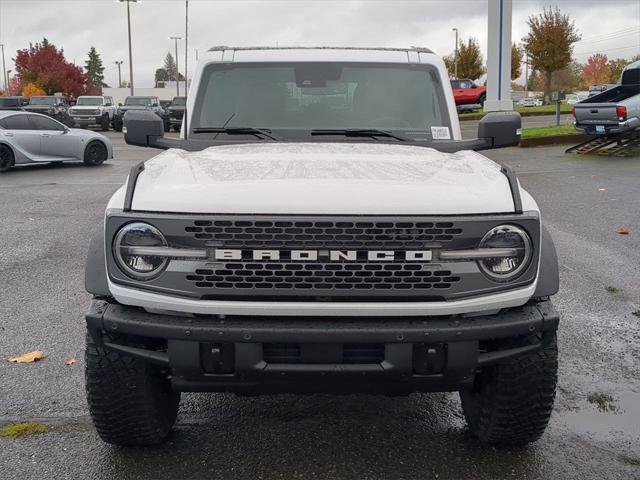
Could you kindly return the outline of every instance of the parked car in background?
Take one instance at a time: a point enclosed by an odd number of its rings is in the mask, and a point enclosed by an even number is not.
[[[170,127],[174,129],[175,132],[180,131],[182,125],[183,119],[186,103],[186,97],[174,97],[170,105],[167,109],[169,116],[169,121]]]
[[[608,89],[597,95],[588,98],[574,106],[573,113],[576,123],[576,129],[588,134],[605,135],[618,134],[640,128],[640,60],[628,65],[623,71],[620,84]]]
[[[590,96],[588,92],[578,92],[576,93],[567,95],[565,99],[565,102],[569,105],[573,105],[586,99]]]
[[[29,103],[29,99],[25,97],[19,96],[9,96],[5,97],[0,97],[0,110],[22,110],[24,106],[25,106]]]
[[[525,97],[518,101],[517,105],[521,107],[538,107],[543,105],[543,101],[541,99],[533,97]]]
[[[472,80],[466,79],[460,79],[456,80],[451,80],[451,86],[453,90],[454,99],[456,105],[483,105],[486,98],[486,87],[477,85]]]
[[[616,84],[594,84],[589,87],[588,97],[591,97],[599,94],[617,86]]]
[[[113,157],[112,145],[109,139],[99,133],[80,129],[71,129],[58,121],[45,115],[31,112],[0,111],[0,172],[4,172],[10,169],[15,165],[37,163],[75,161],[82,161],[88,166],[96,166]]]
[[[90,125],[100,125],[103,131],[108,131],[110,124],[113,120],[115,109],[113,98],[109,96],[79,96],[74,106],[69,109],[69,113],[74,124],[78,125],[82,128],[86,128]]]
[[[39,113],[47,115],[67,125],[71,125],[71,119],[68,112],[69,106],[69,102],[67,98],[63,96],[55,96],[34,96],[30,98],[28,105],[24,106],[24,110],[35,113]]]
[[[158,97],[152,96],[130,96],[125,99],[124,105],[119,106],[114,113],[113,124],[114,130],[119,132],[122,131],[123,123],[123,119],[126,112],[132,110],[148,110],[157,114],[163,121],[165,133],[169,131],[169,121],[167,113],[160,104]]]

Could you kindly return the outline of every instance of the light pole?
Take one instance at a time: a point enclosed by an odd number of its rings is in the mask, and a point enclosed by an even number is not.
[[[5,59],[4,48],[4,44],[0,44],[2,55],[2,63],[3,73],[4,87],[4,91],[6,92],[8,88],[8,76],[6,72]]]
[[[179,94],[179,71],[178,52],[178,48],[177,44],[178,40],[182,40],[183,38],[184,37],[176,36],[171,36],[167,38],[171,39],[169,40],[174,40],[175,44],[175,54],[176,74],[175,78],[176,82],[177,96],[181,96]]]
[[[454,75],[455,79],[458,79],[458,33],[458,28],[452,28],[452,31],[455,31],[455,42],[454,63]]]
[[[10,73],[13,71],[10,69],[5,71],[7,80],[10,78]],[[9,86],[7,84],[7,89],[7,93],[11,94],[12,93],[8,91],[9,90]]]
[[[130,93],[132,97],[134,94],[133,71],[132,58],[131,29],[130,14],[130,3],[132,2],[137,4],[138,0],[115,0],[119,3],[126,2],[127,6],[127,14],[128,36],[129,62],[130,78]]]
[[[118,77],[119,81],[118,84],[118,88],[120,88],[122,87],[121,74],[121,66],[123,63],[123,61],[115,61],[114,63],[117,65],[118,69]]]

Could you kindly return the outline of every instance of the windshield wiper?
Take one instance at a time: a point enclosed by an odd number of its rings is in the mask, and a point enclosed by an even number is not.
[[[254,135],[259,138],[262,139],[266,137],[274,141],[281,141],[278,137],[272,135],[270,130],[261,128],[249,127],[202,127],[198,128],[194,128],[193,133],[223,133],[231,135]]]
[[[413,141],[411,138],[407,137],[387,131],[376,129],[315,129],[310,132],[313,136],[322,135],[330,135],[352,137],[386,137],[393,138],[400,141],[407,142]]]

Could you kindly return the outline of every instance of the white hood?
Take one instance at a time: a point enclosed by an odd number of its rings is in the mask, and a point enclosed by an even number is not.
[[[514,206],[507,178],[501,173],[499,165],[476,152],[466,151],[450,154],[423,147],[373,143],[276,143],[218,146],[191,153],[180,150],[168,150],[146,162],[144,171],[138,177],[132,204],[133,210],[193,213],[304,214],[431,215],[501,213],[513,212]]]

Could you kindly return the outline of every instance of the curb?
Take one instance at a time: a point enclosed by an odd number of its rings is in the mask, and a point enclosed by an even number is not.
[[[539,116],[555,116],[555,111],[551,112],[531,112],[525,111],[523,112],[518,112],[522,117]],[[459,122],[468,121],[473,121],[482,119],[486,114],[484,113],[476,113],[468,115],[462,117],[459,116]],[[562,112],[561,110],[560,115],[570,115],[572,112]]]
[[[536,147],[541,146],[563,144],[580,143],[596,137],[595,136],[578,133],[566,134],[542,137],[521,139],[519,147],[524,148]]]

